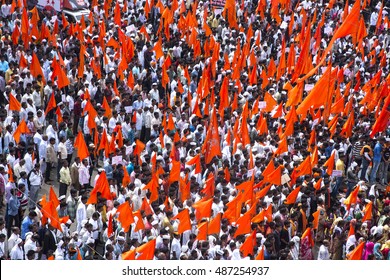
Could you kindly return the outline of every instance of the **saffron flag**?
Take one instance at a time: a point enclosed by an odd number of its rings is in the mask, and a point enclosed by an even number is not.
[[[182,234],[184,232],[188,230],[191,230],[191,222],[189,212],[190,211],[186,208],[173,217],[172,220],[177,219],[180,221],[178,228],[178,234]]]
[[[20,102],[16,99],[12,93],[10,93],[9,96],[9,110],[14,111],[19,111],[21,110],[21,106]]]
[[[294,204],[296,200],[299,193],[301,187],[300,186],[296,188],[287,196],[285,203],[286,204]]]

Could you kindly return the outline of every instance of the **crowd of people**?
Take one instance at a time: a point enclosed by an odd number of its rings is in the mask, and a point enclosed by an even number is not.
[[[236,1],[168,0],[93,0],[87,4],[91,13],[75,23],[58,12],[29,5],[29,1],[6,0],[1,3],[0,20],[0,193],[1,204],[0,235],[0,258],[15,260],[139,259],[172,260],[310,260],[349,259],[390,260],[390,187],[389,182],[390,142],[390,58],[389,1],[367,0],[346,1],[248,0]]]

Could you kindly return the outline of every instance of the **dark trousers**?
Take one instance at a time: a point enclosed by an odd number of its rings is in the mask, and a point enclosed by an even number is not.
[[[53,163],[49,162],[46,162],[45,180],[45,182],[48,181],[50,181],[50,174],[53,167]]]
[[[13,226],[21,228],[20,227],[20,223],[19,214],[18,212],[15,216],[9,215],[8,216],[8,221],[7,225],[8,229],[8,236],[12,235],[11,234],[11,229]]]
[[[367,159],[363,158],[362,168],[361,173],[360,179],[366,181],[366,174],[368,167],[370,163]]]
[[[65,195],[66,197],[68,185],[60,182],[59,187],[59,196]]]

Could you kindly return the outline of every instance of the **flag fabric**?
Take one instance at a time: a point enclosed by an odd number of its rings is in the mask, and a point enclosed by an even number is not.
[[[178,219],[180,222],[178,228],[178,234],[182,234],[184,232],[188,230],[191,230],[191,222],[189,212],[190,211],[186,208],[173,217],[172,220]]]
[[[245,257],[249,255],[253,255],[254,251],[254,248],[257,243],[256,236],[256,230],[254,230],[245,240],[243,244],[241,245],[240,250],[240,251],[243,255]]]
[[[349,209],[351,205],[356,203],[357,202],[357,198],[360,188],[361,187],[357,186],[344,201],[344,204],[348,206],[348,210]]]
[[[129,250],[121,254],[121,259],[124,260],[135,260],[136,255],[136,251],[134,248],[133,250]]]
[[[102,198],[104,198],[108,200],[112,200],[112,197],[107,177],[105,171],[102,171],[99,176],[92,191],[91,190],[90,196],[87,202],[87,204],[96,204],[97,202],[97,194],[100,193]]]
[[[371,200],[366,206],[364,211],[364,215],[362,219],[362,222],[364,222],[368,220],[371,220],[372,218],[372,207],[373,205]]]
[[[214,234],[219,234],[220,232],[221,227],[221,223],[222,213],[218,213],[214,218],[210,220],[208,227],[208,233],[209,235]]]
[[[154,254],[156,245],[156,239],[154,239],[136,248],[136,252],[137,254],[136,259],[139,260],[151,260],[154,258]]]
[[[74,142],[74,147],[77,148],[77,155],[80,159],[81,161],[89,156],[89,152],[82,132],[80,130]]]
[[[234,237],[236,237],[243,234],[249,233],[251,230],[251,214],[249,211],[237,219],[236,225],[237,229],[234,235]]]
[[[30,133],[30,131],[24,119],[23,118],[21,122],[20,122],[13,135],[14,138],[17,144],[18,143],[20,142],[20,138],[22,134]]]
[[[117,220],[121,223],[122,229],[123,227],[124,232],[128,232],[130,228],[131,224],[135,222],[133,214],[132,209],[129,203],[127,201],[122,204],[118,206],[117,211],[119,214]]]
[[[295,203],[301,187],[299,186],[293,190],[286,198],[285,204],[293,204]]]
[[[46,116],[51,110],[56,108],[57,106],[55,99],[54,93],[51,94],[51,95],[45,111]]]
[[[213,198],[211,198],[207,200],[201,200],[192,205],[192,206],[196,211],[196,216],[197,220],[201,220],[203,218],[209,218],[211,214],[211,209],[213,201]]]
[[[311,161],[311,157],[309,156],[307,156],[305,160],[295,169],[297,169],[297,173],[296,176],[300,177],[298,176],[308,175],[312,173]]]
[[[347,255],[347,260],[362,260],[363,253],[365,246],[365,242],[361,242],[355,249],[348,254]]]
[[[9,110],[18,111],[20,111],[21,110],[21,106],[20,102],[16,99],[12,93],[10,93],[9,96]]]

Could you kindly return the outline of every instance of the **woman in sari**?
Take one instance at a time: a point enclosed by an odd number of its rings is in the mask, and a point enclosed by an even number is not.
[[[374,243],[370,241],[368,241],[365,246],[365,248],[363,254],[363,260],[368,260],[369,256],[373,254],[374,252]]]

